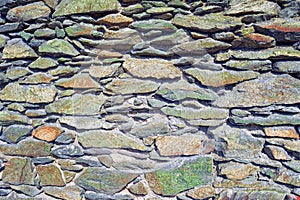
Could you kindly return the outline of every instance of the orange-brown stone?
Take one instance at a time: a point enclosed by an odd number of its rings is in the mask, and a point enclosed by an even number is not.
[[[50,142],[50,141],[54,141],[63,131],[59,128],[55,126],[48,125],[44,125],[36,129],[32,132],[32,135],[36,138]]]
[[[299,139],[299,136],[296,131],[293,127],[271,127],[269,128],[265,128],[265,132],[266,136],[273,137],[290,138],[295,139]]]
[[[133,19],[129,17],[127,17],[123,15],[118,13],[119,14],[111,14],[104,17],[98,20],[98,23],[111,26],[127,26],[134,21],[133,20]]]

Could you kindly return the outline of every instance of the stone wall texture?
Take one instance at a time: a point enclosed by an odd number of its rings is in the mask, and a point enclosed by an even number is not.
[[[300,0],[92,0],[0,0],[0,191],[0,199],[130,200],[300,200]]]

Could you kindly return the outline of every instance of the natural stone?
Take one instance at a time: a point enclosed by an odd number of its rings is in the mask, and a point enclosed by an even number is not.
[[[230,92],[224,95],[219,97],[213,104],[219,107],[242,107],[261,106],[265,106],[273,104],[291,104],[300,102],[300,81],[288,75],[277,75],[267,74],[263,76],[261,76],[257,79],[245,82],[239,84]],[[289,88],[284,86],[289,85]]]
[[[140,182],[135,183],[128,188],[129,191],[134,194],[139,195],[147,195],[148,193],[147,189],[144,183],[140,181]]]
[[[57,187],[43,187],[43,191],[47,194],[57,198],[64,199],[72,199],[74,200],[81,199],[81,194],[83,191],[80,187],[73,185],[75,186]]]
[[[296,172],[300,173],[300,166],[299,168],[300,161],[298,160],[293,160],[285,162],[284,161],[283,165],[286,166]]]
[[[12,59],[29,58],[34,58],[38,57],[34,50],[24,42],[23,41],[22,39],[16,38],[8,41],[7,42],[3,50],[3,54],[2,59]]]
[[[30,124],[31,122],[29,118],[25,116],[20,114],[21,113],[10,111],[0,111],[0,125],[5,125],[22,124]]]
[[[97,20],[98,23],[107,25],[112,26],[116,26],[125,27],[132,23],[134,20],[132,18],[124,16],[124,15],[117,13],[119,14],[110,14]]]
[[[54,67],[58,65],[58,62],[57,61],[50,58],[44,57],[46,58],[41,57],[39,58],[30,64],[28,67],[34,69],[46,69]]]
[[[113,63],[115,64],[107,65],[92,65],[89,69],[89,73],[92,77],[101,78],[105,78],[114,76],[118,71],[120,67],[120,64],[118,63]]]
[[[275,178],[275,182],[276,180],[277,182],[286,184],[298,187],[300,186],[300,181],[299,174],[292,171],[287,171],[289,170],[283,171],[283,170],[279,172]]]
[[[220,200],[224,198],[228,198],[237,200],[238,199],[255,199],[274,200],[276,199],[280,200],[284,199],[286,195],[286,192],[284,191],[278,190],[280,191],[272,190],[271,190],[268,188],[261,190],[247,190],[241,189],[237,191],[234,191],[230,189],[228,190],[224,190],[220,195],[219,200]]]
[[[60,66],[56,67],[58,68],[49,71],[49,73],[53,76],[65,76],[72,75],[79,71],[79,67],[62,66]]]
[[[71,144],[67,146],[62,146],[57,148],[53,150],[52,151],[51,153],[57,157],[60,158],[68,158],[72,157],[83,156],[83,150],[77,145]]]
[[[48,54],[59,55],[75,56],[79,55],[79,52],[75,49],[73,45],[71,45],[68,41],[60,39],[54,39],[43,43],[40,47],[39,45],[39,52],[42,53]]]
[[[279,137],[284,138],[299,139],[299,136],[296,131],[293,127],[285,127],[279,126],[281,127],[271,127],[263,129],[265,130],[265,132],[266,136],[271,137]]]
[[[159,86],[159,84],[152,81],[135,79],[131,78],[126,78],[128,79],[115,79],[111,82],[105,86],[105,90],[110,93],[117,94],[133,94],[146,93],[153,92],[157,90]]]
[[[146,179],[150,187],[156,194],[160,194],[166,196],[174,196],[182,191],[190,189],[196,186],[206,185],[211,183],[212,173],[212,159],[208,157],[199,157],[195,159],[191,159],[183,161],[178,160],[178,161],[174,163],[159,170],[152,172],[146,174]]]
[[[50,165],[40,165],[36,166],[36,169],[38,174],[40,178],[40,186],[64,186],[65,184],[60,169],[56,166],[52,164]]]
[[[210,38],[206,38],[204,39],[200,39],[193,41],[184,43],[177,45],[172,48],[171,47],[171,51],[180,56],[200,56],[206,54],[207,52],[210,53],[215,53],[221,50],[224,50],[230,48],[231,46],[230,44],[219,41]]]
[[[122,12],[122,14],[127,15],[131,15],[139,13],[143,11],[144,11],[145,8],[141,5],[142,4],[136,3],[138,4],[130,5],[129,6],[124,8]]]
[[[55,113],[71,115],[95,115],[99,114],[100,108],[103,104],[105,101],[105,97],[101,95],[97,96],[90,94],[83,95],[79,94],[76,94],[71,97],[68,97],[60,99],[52,103],[47,105],[45,108],[47,113]]]
[[[192,155],[196,155],[200,153],[201,153],[203,139],[202,137],[198,135],[186,134],[187,135],[177,136],[160,136],[156,138],[155,143],[159,152],[161,156],[175,156]]]
[[[146,151],[147,149],[142,142],[142,141],[137,139],[133,137],[128,136],[119,131],[113,130],[114,131],[96,130],[94,131],[87,131],[80,135],[79,136],[78,140],[83,147],[86,148],[113,148],[111,149],[118,148],[131,149],[133,150]]]
[[[245,70],[262,71],[270,71],[272,68],[272,62],[268,60],[247,60],[243,61],[235,60],[231,60],[227,62],[226,61],[225,65],[230,68],[234,69]]]
[[[248,71],[243,71],[239,72],[230,70],[217,71],[203,70],[195,68],[190,68],[184,71],[186,72],[186,73],[194,77],[204,85],[207,86],[218,87],[233,84],[247,80],[258,78],[259,74],[258,72]]]
[[[68,35],[68,36],[73,37],[91,37],[95,31],[95,27],[92,25],[91,24],[79,23],[80,24],[75,24],[72,26],[67,27],[65,30]]]
[[[258,169],[258,167],[256,167],[251,164],[244,164],[232,162],[227,163],[221,164],[218,165],[219,169],[219,174],[224,175],[229,179],[232,180],[236,181],[238,180],[242,180],[255,173]]]
[[[288,154],[283,148],[275,146],[270,145],[266,145],[264,149],[265,152],[273,159],[277,160],[281,160],[286,161],[291,160],[291,158]]]
[[[291,73],[300,73],[300,61],[282,61],[274,63],[273,68],[272,70],[276,72]]]
[[[182,75],[181,74],[180,70],[173,65],[172,62],[166,60],[160,59],[138,59],[127,57],[124,62],[123,65],[124,69],[126,70],[132,75],[136,77],[143,78],[167,79],[171,79],[178,78]]]
[[[57,89],[54,87],[55,86],[42,84],[38,85],[21,85],[17,83],[10,83],[2,89],[0,97],[1,100],[6,101],[29,102],[27,103],[48,103],[53,102],[54,99],[57,93]],[[17,93],[19,95],[14,95]]]
[[[51,12],[50,8],[45,5],[42,1],[38,1],[40,2],[37,2],[29,4],[22,6],[15,7],[9,10],[6,17],[7,17],[8,20],[13,21],[28,21],[39,18],[43,17],[47,17],[49,16]]]
[[[36,138],[42,140],[44,140],[48,142],[53,141],[64,131],[59,128],[60,127],[49,125],[45,125],[43,126],[36,128],[38,129],[33,130],[32,135]]]
[[[26,84],[35,84],[46,83],[50,83],[52,81],[53,77],[48,75],[44,73],[35,73],[35,74],[28,76],[23,80],[19,81],[19,83]]]
[[[39,29],[34,32],[35,39],[36,38],[55,38],[55,30],[49,29],[50,28],[46,28],[44,29]]]
[[[43,0],[46,4],[52,8],[55,8],[58,4],[59,0]]]
[[[5,167],[2,174],[2,181],[5,183],[13,184],[17,185],[22,184],[34,185],[35,180],[35,174],[33,165],[30,159],[31,158],[11,158],[5,165]]]
[[[32,127],[31,126],[19,125],[12,125],[8,127],[7,127],[3,132],[0,138],[5,141],[9,143],[16,143],[28,136],[29,136],[32,129]]]
[[[116,193],[120,191],[130,182],[138,176],[138,174],[122,172],[120,171],[111,170],[107,170],[95,167],[89,167],[83,170],[83,171],[75,181],[75,184],[87,190],[103,193],[108,194],[112,194]]]
[[[188,192],[187,195],[187,196],[192,198],[195,199],[203,199],[211,197],[215,195],[215,190],[212,186],[208,185],[206,186],[204,186],[198,187],[194,190]]]
[[[21,104],[17,103],[12,103],[8,105],[7,108],[9,110],[17,111],[22,112],[26,111],[25,110],[25,109]]]
[[[174,18],[172,22],[174,25],[186,28],[192,30],[194,30],[204,32],[209,32],[209,33],[213,32],[226,31],[231,30],[237,27],[241,26],[241,22],[239,18],[232,17],[223,15],[224,14],[216,13],[213,13],[202,16],[177,14]]]
[[[237,38],[234,40],[232,42],[233,47],[238,48],[248,48],[257,49],[273,47],[275,46],[275,39],[272,37],[264,35],[257,33],[251,33],[241,37]]]
[[[197,119],[223,119],[227,118],[228,114],[228,111],[224,109],[214,108],[205,107],[198,109],[179,107],[165,107],[161,109],[162,112],[167,115],[179,117],[186,119],[192,120]]]
[[[12,31],[15,31],[19,30],[23,28],[22,23],[16,22],[18,23],[7,23],[3,25],[0,25],[0,33],[4,33]]]
[[[117,12],[120,8],[120,3],[116,0],[107,1],[103,0],[88,0],[90,1],[80,0],[73,1],[70,4],[70,0],[62,0],[57,6],[53,15],[55,17],[67,15],[83,13],[98,13]]]
[[[4,35],[0,35],[0,49],[2,49],[5,45],[6,43],[9,39],[10,38]]]
[[[41,193],[42,191],[35,186],[23,185],[10,185],[10,186],[13,190],[18,191],[27,195],[31,197],[33,197]]]
[[[89,89],[100,88],[100,87],[99,83],[98,83],[89,76],[89,74],[83,73],[79,73],[70,78],[61,79],[57,81],[56,81],[55,85],[66,88],[86,89]]]
[[[156,15],[158,14],[162,14],[174,11],[175,9],[176,8],[168,7],[154,7],[146,10],[147,13]]]
[[[152,30],[156,30],[168,33],[174,33],[177,29],[174,25],[169,22],[165,20],[156,19],[152,19],[150,20],[140,21],[136,21],[129,25],[129,27],[137,30],[143,32],[151,31]]]
[[[66,124],[69,126],[73,127],[77,129],[98,129],[102,127],[104,122],[103,120],[95,117],[85,117],[67,116],[62,116],[59,120],[61,124]]]

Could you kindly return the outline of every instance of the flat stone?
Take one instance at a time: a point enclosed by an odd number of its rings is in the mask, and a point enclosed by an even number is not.
[[[165,107],[160,110],[164,113],[164,114],[172,116],[179,117],[186,119],[192,120],[197,119],[226,119],[228,116],[229,115],[228,110],[216,108],[212,108],[204,107],[199,109],[195,109],[186,107],[181,107],[177,106],[179,107]]]
[[[158,37],[154,38],[150,43],[151,46],[160,49],[165,49],[167,50],[175,45],[177,45],[183,43],[189,42],[190,38],[189,37],[185,31],[181,29],[179,29],[174,33],[170,35],[165,35]],[[143,35],[146,36],[146,34]]]
[[[81,199],[81,194],[83,191],[84,190],[79,187],[74,185],[70,186],[62,187],[43,187],[43,191],[47,194],[57,198],[64,199],[71,199],[76,200]]]
[[[93,0],[89,1],[81,0],[72,1],[70,4],[70,0],[62,0],[58,5],[56,8],[54,14],[53,12],[53,17],[55,17],[67,15],[85,13],[98,13],[117,12],[120,8],[120,3],[116,0],[109,1],[101,0]]]
[[[73,37],[92,37],[94,31],[96,31],[95,27],[93,25],[84,23],[78,23],[80,24],[75,24],[72,26],[67,27],[65,30],[68,35],[68,36]]]
[[[259,168],[250,164],[244,164],[232,162],[228,162],[230,163],[219,164],[218,167],[220,176],[221,175],[225,175],[228,179],[236,181],[238,180],[242,180],[254,174]]]
[[[274,127],[264,128],[264,129],[266,136],[271,137],[290,138],[293,139],[299,139],[299,136],[294,128],[294,127],[286,127],[279,126],[281,127]]]
[[[33,74],[29,76],[23,80],[19,81],[19,83],[26,84],[33,84],[50,83],[53,79],[53,77],[45,73],[38,73],[40,72]]]
[[[131,15],[136,14],[144,11],[145,9],[142,4],[136,3],[138,4],[130,5],[126,7],[122,10],[122,14],[130,16],[128,15]]]
[[[114,130],[112,131],[98,130],[92,131],[87,131],[80,135],[79,136],[78,140],[83,147],[86,148],[113,148],[111,149],[118,148],[129,149],[133,150],[146,151],[147,149],[142,142],[142,141],[133,137],[128,136],[119,131]]]
[[[226,66],[233,69],[245,70],[262,71],[270,71],[272,68],[272,62],[268,60],[241,60],[243,61],[237,60],[231,60],[227,62],[226,61],[225,66]]]
[[[0,26],[0,33],[4,33],[14,31],[21,30],[23,27],[21,23],[17,22],[15,23],[8,23],[1,25]]]
[[[133,198],[133,196],[129,194],[124,194],[120,193],[118,194],[114,194],[110,195],[97,192],[90,191],[86,191],[84,195],[85,198],[91,200],[97,200],[101,199],[106,200],[132,200]]]
[[[54,67],[58,65],[58,62],[55,60],[50,58],[44,57],[46,58],[42,57],[39,57],[38,59],[31,63],[28,67],[34,69],[46,69]]]
[[[195,199],[204,199],[206,198],[213,197],[215,194],[216,193],[215,190],[212,186],[208,185],[206,186],[204,186],[198,187],[194,190],[188,192],[187,195],[187,196],[192,198]]]
[[[245,117],[240,117],[234,116],[230,118],[231,123],[238,125],[252,125],[265,126],[284,125],[298,125],[300,124],[299,119],[300,121],[300,116],[298,115],[289,115],[277,114],[273,114],[266,117],[253,116]]]
[[[21,140],[17,145],[15,144],[10,145],[2,144],[0,145],[0,149],[1,151],[4,155],[17,156],[38,157],[41,157],[50,155],[50,150],[52,146],[52,144],[44,143],[46,142],[30,139],[24,139],[26,140]]]
[[[136,195],[147,195],[148,193],[147,189],[144,183],[140,181],[141,182],[138,182],[130,186],[128,189],[130,192]]]
[[[40,1],[38,2],[32,3],[22,6],[15,7],[9,10],[6,17],[7,17],[8,20],[13,21],[31,21],[29,20],[37,19],[43,17],[47,17],[49,16],[51,12],[50,8],[45,5],[42,1]]]
[[[9,111],[0,111],[0,125],[6,125],[23,124],[30,124],[31,122],[29,118],[28,117],[21,114],[17,112]]]
[[[264,35],[257,33],[251,33],[241,37],[237,38],[231,42],[232,46],[236,48],[244,48],[259,49],[273,47],[275,46],[275,39],[272,37]]]
[[[51,70],[49,70],[49,73],[53,76],[65,76],[72,75],[78,72],[80,68],[78,67],[63,66],[59,66],[55,69]]]
[[[282,61],[274,63],[273,68],[272,70],[276,72],[291,73],[300,73],[300,61]]]
[[[81,149],[78,145],[71,144],[69,145],[65,145],[57,148],[53,150],[52,151],[51,153],[57,157],[60,158],[68,158],[81,156],[85,155],[83,153],[82,147]]]
[[[9,143],[16,143],[28,136],[29,136],[32,130],[32,128],[31,126],[19,125],[12,125],[8,127],[3,131],[3,132],[0,138],[5,141]]]
[[[259,138],[254,137],[246,130],[236,128],[232,128],[229,126],[225,124],[215,129],[209,131],[217,138],[216,141],[216,152],[219,152],[227,158],[244,158],[248,159],[253,158],[258,158],[263,148],[264,140]]]
[[[41,193],[43,191],[39,189],[35,186],[23,185],[17,185],[19,186],[14,185],[10,185],[10,186],[13,190],[18,191],[31,197],[33,197]]]
[[[98,192],[106,194],[112,194],[116,193],[120,191],[130,182],[135,179],[138,175],[138,174],[122,172],[113,170],[106,170],[101,168],[93,167],[88,167],[83,170],[83,171],[75,181],[75,184],[87,190]]]
[[[145,175],[149,185],[152,190],[157,194],[165,196],[174,196],[179,193],[186,190],[190,189],[196,186],[206,185],[211,183],[212,175],[212,159],[208,157],[199,157],[195,159],[183,160],[178,160],[172,164],[161,169],[153,172],[148,173]]]
[[[124,63],[123,62],[123,67],[132,75],[139,78],[145,78],[166,79],[171,79],[178,78],[181,76],[181,72],[178,68],[174,66],[172,62],[165,60],[152,58],[154,59],[138,59],[127,57]]]
[[[284,149],[280,147],[271,145],[266,145],[264,148],[264,150],[268,156],[269,155],[272,159],[283,161],[288,161],[292,159]]]
[[[184,43],[177,45],[172,48],[171,47],[171,51],[180,56],[199,56],[204,55],[208,52],[209,53],[215,53],[221,50],[224,50],[230,48],[231,46],[230,44],[215,40],[211,38],[206,38],[204,39],[200,39],[193,41]]]
[[[239,18],[227,16],[222,15],[224,14],[216,13],[212,13],[202,16],[190,15],[186,15],[178,14],[173,18],[172,23],[177,26],[185,28],[192,30],[211,33],[213,32],[228,31],[236,28],[237,27],[241,26],[241,22]]]
[[[33,137],[37,138],[38,139],[48,141],[46,142],[54,141],[63,131],[62,129],[56,126],[49,125],[45,125],[40,127],[39,127],[32,132]]]
[[[106,98],[103,95],[97,96],[89,94],[84,95],[78,94],[76,94],[71,97],[68,97],[60,99],[52,103],[47,105],[45,108],[47,113],[54,113],[70,115],[95,115],[99,114],[100,108],[103,104],[104,103]]]
[[[55,8],[58,4],[59,0],[43,0],[46,4],[52,8]]]
[[[60,169],[56,166],[52,164],[50,165],[40,165],[36,166],[36,169],[38,174],[40,178],[40,186],[64,186],[65,184]]]
[[[9,40],[9,37],[8,37],[4,35],[0,35],[0,48],[3,48],[8,40]]]
[[[146,48],[138,50],[133,50],[130,52],[134,55],[141,56],[153,57],[157,57],[168,58],[173,56],[173,53],[169,51],[165,51],[161,50],[151,47],[146,47]]]
[[[111,30],[107,30],[104,35],[104,39],[125,39],[129,37],[138,36],[139,36],[139,32],[133,29],[129,28],[122,28],[124,29],[120,29],[115,31]]]
[[[38,57],[34,50],[24,42],[23,41],[22,39],[16,38],[8,41],[7,42],[3,50],[3,54],[2,59],[12,59],[29,58],[34,58]]]
[[[299,187],[300,185],[300,179],[299,174],[292,171],[284,170],[286,171],[283,171],[279,172],[275,178],[275,181],[281,183],[287,184],[293,186]]]
[[[31,158],[22,158],[16,157],[18,158],[11,158],[5,165],[4,169],[2,173],[2,181],[5,183],[13,184],[17,185],[22,184],[34,185],[35,181],[35,174],[33,165],[30,159]]]
[[[50,28],[45,28],[43,29],[37,29],[34,33],[34,37],[37,38],[47,38],[51,39],[55,38],[55,30],[49,29]]]
[[[57,55],[78,56],[77,55],[81,54],[74,48],[75,47],[68,42],[68,41],[60,39],[54,39],[43,43],[40,47],[39,45],[39,52],[42,53]]]
[[[83,73],[79,73],[81,74],[77,74],[70,78],[67,78],[61,79],[55,82],[55,85],[58,86],[66,88],[86,89],[95,89],[100,88],[100,87],[99,83],[98,83],[89,76],[89,74]]]
[[[202,137],[198,135],[186,134],[187,135],[177,136],[160,136],[156,138],[155,143],[159,152],[160,156],[181,156],[186,155],[184,156],[191,155],[197,155],[201,153],[203,139]]]
[[[300,82],[299,80],[288,75],[277,75],[267,74],[259,77],[258,79],[252,80],[238,84],[232,91],[224,95],[219,97],[213,104],[219,107],[242,107],[261,106],[265,106],[273,104],[292,104],[300,102]],[[288,85],[290,87],[285,87]]]
[[[217,71],[203,70],[195,68],[190,68],[184,71],[186,72],[186,73],[194,77],[204,85],[207,86],[217,87],[238,83],[247,80],[253,79],[257,78],[260,74],[258,72],[248,71],[240,71],[240,72],[229,70]]]
[[[291,18],[273,18],[273,19],[259,23],[255,24],[254,26],[257,32],[258,32],[269,35],[275,38],[277,42],[295,42],[299,41],[300,36],[299,35],[300,30],[299,27],[299,20],[298,20]]]
[[[220,195],[219,200],[220,200],[223,198],[230,198],[235,200],[240,199],[255,199],[274,200],[282,200],[285,198],[286,194],[286,192],[284,191],[278,190],[280,191],[272,190],[271,190],[268,188],[261,190],[247,190],[241,189],[237,191],[234,191],[230,189],[228,190],[224,190]]]
[[[173,24],[168,21],[159,19],[149,19],[151,20],[139,21],[133,22],[133,23],[129,25],[129,27],[135,29],[140,32],[147,32],[152,30],[156,30],[168,33],[174,33],[177,29]]]
[[[89,69],[89,73],[92,77],[101,78],[111,77],[115,75],[118,71],[120,68],[120,64],[118,63],[113,63],[115,64],[107,65],[92,65]]]
[[[154,14],[154,15],[167,13],[171,12],[175,10],[175,8],[169,7],[152,7],[154,8],[147,9],[146,12],[150,14]]]
[[[38,85],[21,85],[17,83],[10,83],[4,87],[1,92],[0,99],[4,101],[29,102],[27,103],[48,103],[53,102],[54,99],[57,93],[57,89],[54,87],[55,86],[42,84]]]
[[[105,86],[106,93],[107,92],[115,94],[131,94],[148,93],[153,92],[157,90],[159,86],[159,84],[152,81],[135,79],[131,78],[126,78],[128,79],[115,79],[111,82],[106,85]]]
[[[66,124],[69,126],[73,127],[77,129],[98,129],[102,127],[104,122],[103,120],[95,117],[85,117],[67,116],[62,116],[59,120],[61,124]]]
[[[299,147],[300,141],[298,140],[289,140],[277,138],[272,138],[267,140],[268,142],[269,143],[273,145],[284,147],[284,149],[286,149],[293,152],[300,152],[300,145]]]
[[[300,164],[300,161],[298,160],[293,160],[285,162],[284,161],[283,165],[288,167],[289,168],[298,173],[300,172],[300,166],[299,168]]]
[[[119,13],[117,14],[110,14],[97,20],[98,23],[103,24],[110,26],[115,26],[126,27],[134,21],[132,18],[128,17],[125,16]]]

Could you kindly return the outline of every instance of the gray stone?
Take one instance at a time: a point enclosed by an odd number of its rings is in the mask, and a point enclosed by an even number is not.
[[[0,125],[6,125],[23,124],[31,124],[31,122],[29,118],[25,116],[20,114],[21,113],[10,111],[0,111]]]
[[[264,150],[268,156],[272,158],[273,159],[278,160],[287,161],[291,160],[291,158],[288,154],[283,148],[275,146],[270,145],[266,145],[264,148]]]
[[[270,71],[272,68],[272,62],[268,60],[251,60],[241,61],[235,60],[231,60],[227,62],[226,61],[225,65],[230,68],[244,70],[262,71]]]
[[[99,83],[98,83],[89,76],[91,75],[84,73],[79,73],[69,78],[62,78],[55,82],[55,85],[58,86],[66,88],[85,89],[95,89],[100,88],[100,87]]]
[[[9,39],[10,38],[4,35],[0,35],[0,49],[4,47],[6,43]]]
[[[7,24],[0,25],[0,33],[4,33],[8,32],[15,31],[22,29],[22,27],[23,27],[21,23],[5,23]]]
[[[28,136],[29,136],[32,130],[32,128],[31,126],[17,125],[12,125],[8,127],[7,127],[3,132],[0,138],[5,141],[9,143],[16,143]]]
[[[103,127],[104,121],[101,119],[94,117],[85,117],[67,116],[62,116],[59,120],[61,124],[66,124],[69,126],[73,127],[77,129],[98,129]]]
[[[118,73],[118,71],[120,68],[120,64],[118,63],[113,63],[115,64],[107,65],[92,65],[89,69],[89,73],[92,77],[101,78],[113,77],[114,76]]]
[[[168,33],[172,33],[176,32],[177,28],[172,24],[169,22],[165,20],[156,19],[153,19],[144,21],[139,21],[133,22],[133,23],[129,25],[129,27],[137,30],[141,32],[145,32],[149,31],[156,30]]]
[[[276,181],[280,183],[282,183],[290,185],[295,187],[299,187],[300,185],[300,177],[298,173],[291,171],[287,170],[283,170],[281,171],[276,175],[275,180]]]
[[[51,151],[52,154],[59,158],[68,158],[72,157],[83,156],[84,154],[83,155],[83,151],[79,146],[72,144],[71,144],[67,146],[62,146],[55,149]]]
[[[276,72],[291,73],[300,73],[300,61],[282,61],[274,63],[273,68],[272,70]]]
[[[242,180],[254,174],[255,174],[258,169],[258,167],[254,166],[251,164],[244,164],[232,162],[227,162],[229,163],[219,164],[218,167],[219,171],[218,169],[220,175],[225,175],[228,179],[236,181],[238,180]]]
[[[3,54],[2,59],[12,59],[29,58],[34,58],[38,57],[34,50],[24,42],[23,41],[22,39],[16,38],[8,41],[7,42],[3,50]]]
[[[68,186],[64,187],[43,187],[43,191],[47,194],[53,196],[57,198],[66,199],[72,199],[74,200],[81,199],[81,194],[83,191],[84,190],[77,186]]]
[[[34,197],[42,192],[43,191],[39,189],[35,186],[23,185],[15,186],[17,185],[12,185],[10,186],[13,190],[18,191],[27,195],[31,197]]]
[[[54,32],[56,31],[48,28],[44,28],[46,29],[37,29],[34,33],[35,38],[51,38],[49,39],[55,38],[56,33]]]

